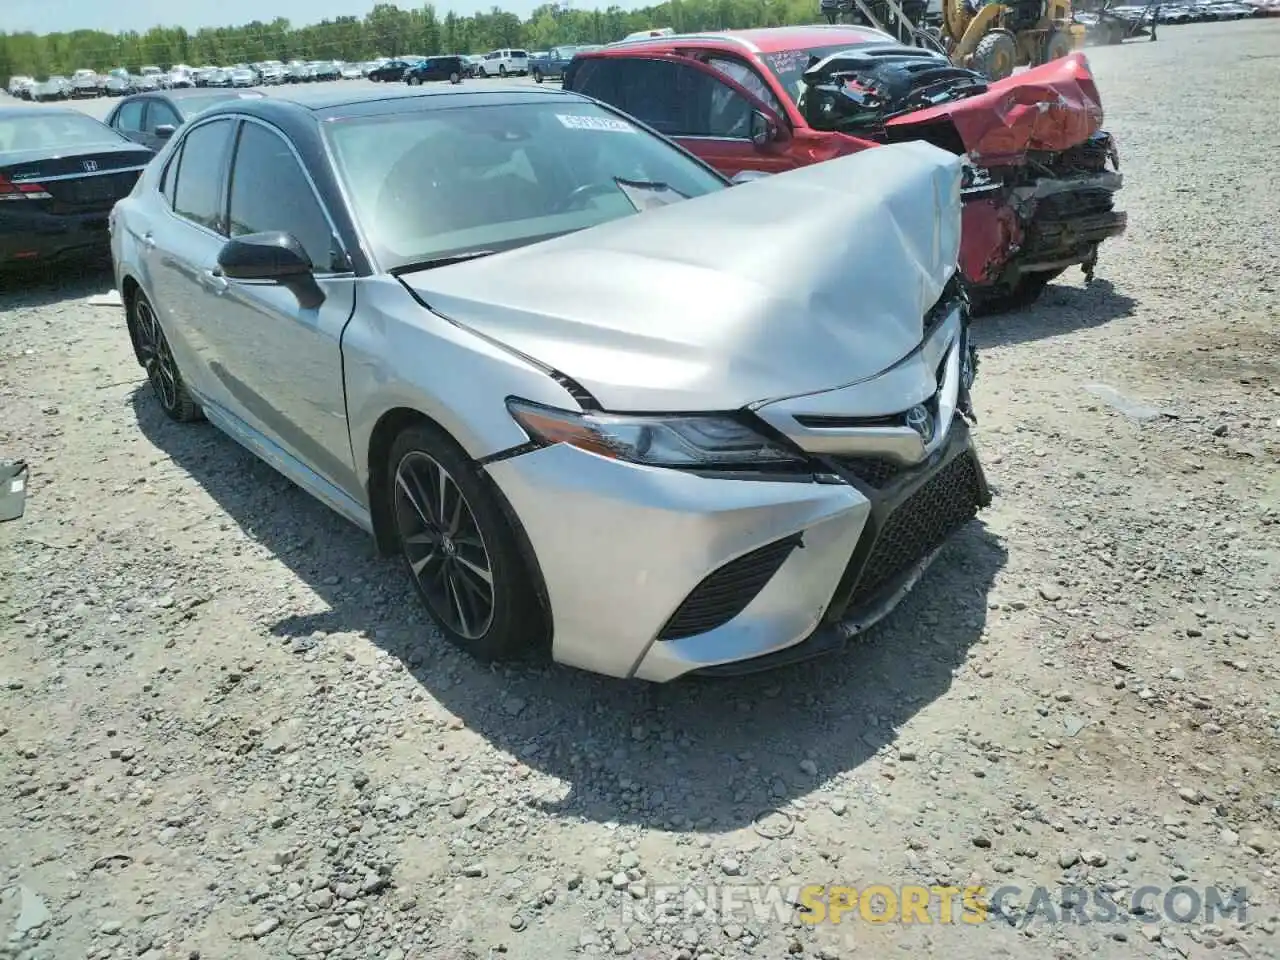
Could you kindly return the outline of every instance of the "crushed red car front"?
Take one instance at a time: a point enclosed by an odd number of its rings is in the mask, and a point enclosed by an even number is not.
[[[851,50],[812,65],[804,76],[814,100],[801,107],[807,119],[839,110],[841,100],[848,115],[859,122],[838,131],[866,138],[876,133],[870,127],[878,120],[880,141],[924,140],[967,157],[961,265],[977,307],[992,311],[1031,303],[1050,280],[1076,264],[1091,278],[1101,242],[1125,232],[1127,215],[1115,209],[1115,195],[1122,185],[1118,152],[1110,135],[1101,129],[1104,111],[1085,55],[1076,53],[990,85],[922,50],[904,47],[894,52]],[[918,109],[911,108],[930,99],[944,101]]]

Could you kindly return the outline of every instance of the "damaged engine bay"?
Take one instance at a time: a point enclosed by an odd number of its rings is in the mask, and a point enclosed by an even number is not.
[[[876,143],[922,140],[966,158],[961,265],[976,309],[986,313],[1015,308],[1035,301],[1047,283],[1071,266],[1080,266],[1088,280],[1092,278],[1101,242],[1124,233],[1128,217],[1114,206],[1121,183],[1118,151],[1110,135],[1101,129],[1102,112],[1085,58],[1079,53],[993,84],[974,71],[953,65],[945,56],[917,47],[883,44],[859,46],[818,60],[805,69],[798,108],[812,128]]]

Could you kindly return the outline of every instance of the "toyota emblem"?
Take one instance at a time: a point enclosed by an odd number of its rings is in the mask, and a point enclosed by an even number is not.
[[[94,160],[84,160],[82,164],[85,172],[96,172],[99,168],[98,162]]]
[[[926,444],[931,441],[934,430],[933,418],[926,406],[918,405],[909,410],[905,416],[905,423],[919,434]]]

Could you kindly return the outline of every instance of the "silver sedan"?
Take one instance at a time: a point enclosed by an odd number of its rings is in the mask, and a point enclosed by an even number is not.
[[[445,638],[486,659],[549,651],[557,661],[610,675],[664,681],[686,674],[757,670],[831,649],[885,615],[914,583],[945,541],[990,498],[967,423],[974,361],[957,273],[960,161],[926,144],[901,144],[736,186],[626,115],[557,88],[485,88],[478,90],[313,91],[290,98],[236,100],[201,114],[167,144],[111,218],[113,258],[134,349],[166,414],[177,422],[206,418],[400,556]]]

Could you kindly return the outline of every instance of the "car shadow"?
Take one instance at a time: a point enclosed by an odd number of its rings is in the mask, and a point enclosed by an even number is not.
[[[1082,287],[1051,283],[1035,303],[1019,310],[983,317],[974,321],[973,332],[978,347],[1005,346],[1049,338],[1104,325],[1118,318],[1132,315],[1137,304],[1134,299],[1117,290],[1108,279],[1097,279]]]
[[[97,294],[104,294],[113,289],[114,280],[110,258],[105,255],[99,257],[61,260],[46,264],[22,265],[0,269],[0,313],[23,308],[38,308]]]
[[[362,634],[402,663],[429,696],[493,746],[560,784],[529,802],[549,815],[607,823],[630,823],[676,831],[725,832],[750,826],[764,812],[782,809],[831,780],[839,780],[846,794],[879,789],[858,768],[896,742],[902,725],[949,690],[954,674],[984,634],[989,591],[1007,556],[1004,547],[982,521],[971,523],[950,542],[918,586],[886,621],[844,652],[764,674],[725,680],[683,679],[664,685],[619,681],[549,664],[491,666],[459,653],[432,629],[399,563],[377,556],[371,539],[207,424],[182,426],[166,421],[144,383],[132,396],[137,421],[144,435],[207,491],[240,529],[275,555],[325,603],[324,613],[290,615],[268,622],[268,630],[300,650],[321,649],[333,633]]]

